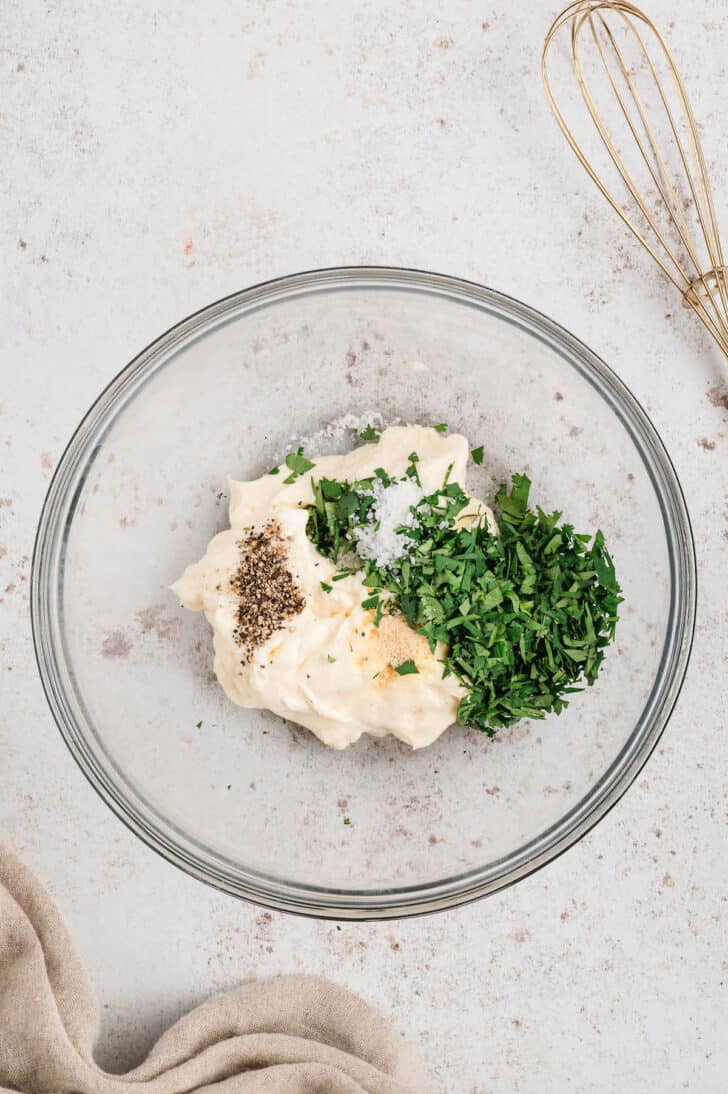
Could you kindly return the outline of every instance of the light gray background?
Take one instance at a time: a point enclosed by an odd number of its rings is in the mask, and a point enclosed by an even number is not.
[[[541,40],[554,9],[550,3],[320,2],[121,3],[12,0],[5,6],[0,53],[2,371],[0,393],[0,822],[4,835],[47,884],[67,917],[99,994],[102,1024],[98,1061],[119,1071],[138,1061],[162,1029],[195,1002],[246,977],[298,971],[324,973],[376,1002],[416,1045],[441,1092],[552,1094],[693,1090],[713,1094],[725,1090],[728,878],[725,849],[728,754],[725,737],[728,386],[726,363],[604,205],[571,157],[546,109],[537,76]],[[647,408],[675,460],[694,522],[700,569],[700,615],[691,670],[673,722],[637,785],[588,839],[535,877],[484,903],[419,921],[340,927],[271,914],[214,893],[168,866],[129,834],[87,786],[55,731],[36,676],[28,614],[29,560],[36,520],[52,469],[79,418],[104,384],[148,341],[188,312],[251,282],[314,266],[378,262],[423,267],[472,278],[524,299],[572,329],[615,367]],[[720,213],[728,233],[728,115],[725,110],[728,4],[654,0],[649,9],[672,38],[701,120]]]

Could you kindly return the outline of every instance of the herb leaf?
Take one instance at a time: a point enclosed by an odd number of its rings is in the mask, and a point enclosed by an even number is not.
[[[394,667],[398,675],[403,676],[413,674],[419,674],[419,671],[415,663],[411,658]]]
[[[359,434],[360,438],[366,442],[371,442],[376,440],[379,438],[380,434],[378,430],[369,423]]]
[[[284,481],[285,484],[292,483],[302,474],[312,469],[315,465],[312,461],[308,460],[303,454],[303,448],[299,447],[295,453],[290,453],[286,456],[285,463],[291,473]]]
[[[484,448],[482,445],[475,448],[471,451],[471,457],[473,461],[476,465],[482,465],[484,456]]]

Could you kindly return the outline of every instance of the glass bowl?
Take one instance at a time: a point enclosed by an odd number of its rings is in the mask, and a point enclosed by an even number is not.
[[[353,268],[307,272],[244,290],[184,320],[145,350],[112,381],[83,419],[61,459],[42,511],[33,562],[32,615],[38,663],[51,710],[74,758],[103,799],[137,835],[171,862],[222,890],[279,909],[336,918],[394,917],[449,907],[501,889],[544,865],[586,833],[622,795],[655,747],[676,700],[689,657],[696,597],[694,551],[686,508],[675,472],[654,427],[624,384],[582,343],[533,309],[491,290],[450,277],[401,269]],[[430,747],[414,752],[395,740],[363,739],[343,753],[327,750],[313,735],[266,712],[245,711],[228,702],[212,673],[211,633],[203,616],[183,611],[167,587],[226,522],[227,477],[254,478],[278,461],[291,442],[308,439],[311,454],[351,447],[357,437],[325,428],[330,422],[375,411],[389,422],[444,422],[486,449],[470,487],[486,499],[516,470],[533,479],[532,501],[560,511],[580,530],[604,529],[626,597],[617,636],[596,686],[575,697],[566,713],[486,736],[454,726]]]

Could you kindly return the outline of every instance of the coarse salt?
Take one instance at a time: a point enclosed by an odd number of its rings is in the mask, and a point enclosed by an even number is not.
[[[424,497],[422,489],[415,481],[409,479],[385,485],[379,480],[375,481],[372,488],[374,503],[369,511],[370,521],[354,531],[358,554],[362,559],[372,561],[378,568],[389,567],[406,555],[412,542],[406,534],[396,529],[412,527],[416,519],[411,510]]]
[[[369,425],[380,433],[384,428],[384,423],[381,413],[371,410],[358,415],[349,412],[336,419],[330,421],[320,429],[313,433],[300,437],[293,437],[291,446],[293,450],[298,444],[303,445],[306,453],[314,452],[319,455],[327,454],[333,449],[339,449],[345,438],[352,433],[358,434]],[[398,419],[392,419],[387,424],[397,424]]]

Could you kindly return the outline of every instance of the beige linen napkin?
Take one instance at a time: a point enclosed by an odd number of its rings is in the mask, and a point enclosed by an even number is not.
[[[242,1094],[425,1094],[430,1089],[420,1068],[402,1039],[377,1012],[356,996],[318,977],[291,976],[245,984],[236,990],[214,997],[181,1019],[160,1038],[142,1065],[123,1076],[106,1075],[93,1062],[93,1049],[98,1027],[97,1007],[90,983],[58,910],[36,877],[0,842],[0,1090],[32,1094],[186,1094],[193,1091]]]

